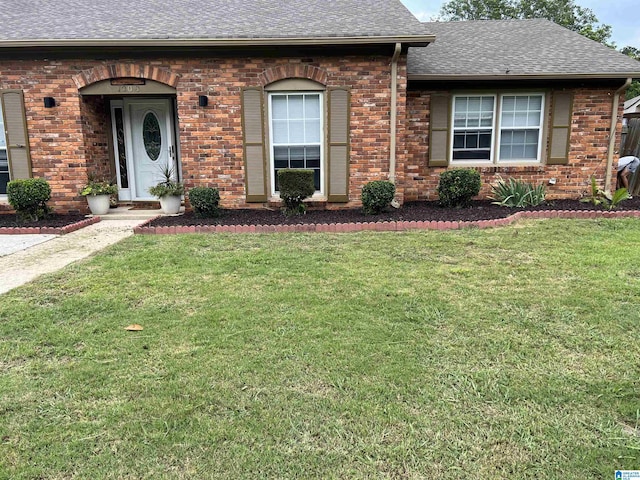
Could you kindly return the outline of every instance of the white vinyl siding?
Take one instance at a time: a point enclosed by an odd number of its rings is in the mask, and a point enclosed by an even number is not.
[[[281,93],[269,93],[269,127],[271,178],[272,193],[278,192],[277,179],[277,173],[280,169],[291,168],[309,169],[314,171],[314,181],[317,192],[323,193],[324,174],[323,121],[323,94],[319,92],[309,92]]]

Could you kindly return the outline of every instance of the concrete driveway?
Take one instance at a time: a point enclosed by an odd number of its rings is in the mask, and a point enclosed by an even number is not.
[[[63,236],[45,235],[0,235],[0,294],[7,292],[34,279],[43,274],[56,271],[75,261],[85,258],[123,239],[133,235],[133,228],[144,221],[139,219],[102,221]]]

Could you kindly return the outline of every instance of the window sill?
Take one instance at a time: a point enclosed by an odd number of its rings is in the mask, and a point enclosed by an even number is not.
[[[530,162],[507,162],[493,163],[471,162],[449,162],[449,168],[489,168],[497,170],[504,168],[520,168],[527,167],[542,168],[546,166],[545,164],[538,161],[534,161]]]
[[[304,200],[303,203],[322,202],[327,202],[327,197],[323,193],[317,192],[310,197]],[[269,199],[269,203],[280,203],[283,201],[280,197],[279,193],[277,193],[272,195]]]

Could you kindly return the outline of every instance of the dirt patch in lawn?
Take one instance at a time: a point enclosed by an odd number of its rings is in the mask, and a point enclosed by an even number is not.
[[[39,221],[25,221],[15,214],[0,214],[0,228],[5,227],[49,227],[60,228],[80,222],[87,218],[83,215],[61,215],[53,214]]]
[[[489,201],[476,201],[469,208],[455,209],[440,207],[437,202],[410,202],[397,209],[392,209],[379,215],[364,215],[361,209],[323,210],[308,211],[305,215],[289,217],[284,216],[280,210],[256,209],[221,210],[220,216],[215,218],[196,218],[191,211],[179,216],[161,217],[152,221],[148,226],[233,225],[272,225],[317,224],[370,222],[401,221],[474,221],[504,218],[524,209],[509,208],[494,205]],[[525,209],[530,211],[539,210],[602,210],[602,208],[574,200],[558,200],[548,202],[542,205]],[[634,198],[623,202],[617,210],[640,210],[640,199]]]

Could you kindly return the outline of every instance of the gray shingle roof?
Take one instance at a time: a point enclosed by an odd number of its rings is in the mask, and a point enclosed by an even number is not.
[[[160,0],[0,0],[2,23],[0,30],[0,42],[27,40],[140,39],[204,39],[358,37],[425,35],[425,27],[397,0]]]
[[[565,77],[589,75],[608,77],[640,76],[640,63],[620,53],[547,20],[541,19],[522,20],[472,21],[466,22],[436,22],[424,23],[425,30],[436,35],[436,41],[425,48],[409,48],[408,70],[410,78],[455,78],[484,76],[510,78],[521,76],[552,76]]]

